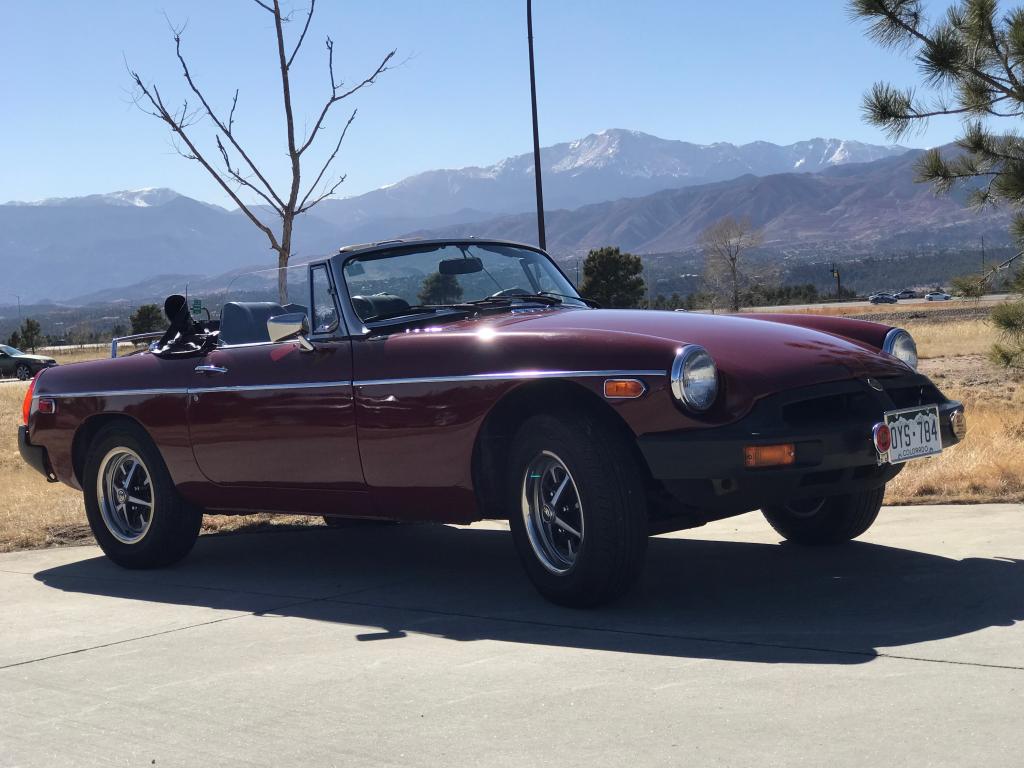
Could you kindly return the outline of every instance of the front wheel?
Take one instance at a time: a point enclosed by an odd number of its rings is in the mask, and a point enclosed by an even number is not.
[[[27,381],[33,377],[29,366],[23,363],[17,366],[15,373],[18,380]]]
[[[626,592],[637,579],[643,564],[647,541],[648,526],[644,488],[637,464],[621,436],[591,417],[583,413],[560,416],[542,414],[528,419],[518,432],[512,445],[508,489],[510,527],[519,556],[532,583],[550,601],[572,607],[589,607],[610,601]]]
[[[83,485],[86,510],[91,529],[100,547],[109,558],[123,567],[136,569],[162,567],[181,560],[191,549],[197,538],[202,519],[202,511],[186,503],[179,495],[157,449],[143,430],[128,424],[117,424],[102,430],[93,442],[86,458]]]
[[[806,545],[833,545],[851,540],[866,532],[876,519],[881,506],[885,490],[883,486],[876,489],[837,496],[796,501],[778,506],[765,507],[762,512],[773,529],[787,540]]]

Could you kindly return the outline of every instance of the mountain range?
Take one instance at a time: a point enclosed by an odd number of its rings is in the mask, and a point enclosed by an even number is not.
[[[542,150],[549,249],[558,258],[572,258],[595,246],[612,244],[641,253],[671,253],[693,249],[701,229],[724,214],[743,215],[765,231],[765,247],[789,255],[825,249],[868,252],[879,249],[970,242],[981,232],[996,237],[1006,231],[1002,213],[979,215],[964,208],[959,197],[936,197],[927,186],[913,183],[913,164],[920,151],[821,138],[782,147],[762,141],[739,146],[723,143],[703,145],[667,140],[634,131],[609,130]],[[0,205],[0,274],[26,301],[47,298],[72,303],[121,297],[134,300],[190,275],[209,290],[241,269],[265,267],[273,263],[265,239],[242,214],[158,188]],[[330,253],[342,244],[402,236],[495,236],[535,243],[532,155],[519,155],[485,168],[430,171],[356,197],[325,201],[297,224],[295,250],[300,259]]]

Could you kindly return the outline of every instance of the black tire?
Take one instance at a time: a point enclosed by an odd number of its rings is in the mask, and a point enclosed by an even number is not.
[[[157,568],[173,564],[187,555],[197,539],[202,520],[202,510],[186,503],[178,494],[159,452],[142,429],[126,423],[119,423],[103,429],[92,442],[86,457],[83,479],[85,505],[90,526],[99,546],[110,559],[122,567],[134,569]],[[118,459],[107,459],[113,452],[114,456],[132,454],[139,458],[149,481],[150,522],[138,540],[129,543],[120,539],[114,532],[118,527],[117,523],[107,521],[100,497],[99,485],[101,468]],[[117,515],[107,505],[108,514],[115,520]],[[147,495],[142,489],[140,495]]]
[[[623,437],[586,413],[571,413],[557,416],[544,414],[531,417],[521,426],[512,444],[506,493],[512,535],[520,558],[530,579],[541,594],[554,603],[571,607],[592,607],[612,600],[624,594],[635,582],[643,566],[648,534],[646,499],[641,472]],[[523,511],[526,504],[528,473],[538,460],[551,454],[568,472],[579,503],[572,508],[579,516],[581,538],[572,563],[561,572],[555,572],[544,563],[543,546],[532,541],[527,516]],[[538,479],[536,488],[545,481]]]
[[[867,531],[876,519],[884,498],[885,486],[879,488],[850,494],[800,502],[774,507],[766,507],[762,511],[772,528],[787,540],[804,545],[833,545],[850,541]]]
[[[18,380],[25,381],[30,380],[33,376],[31,369],[28,365],[22,363],[17,366],[15,370],[15,375]]]

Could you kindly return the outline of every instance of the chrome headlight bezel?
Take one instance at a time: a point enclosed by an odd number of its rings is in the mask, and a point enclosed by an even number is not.
[[[893,328],[887,333],[883,344],[882,351],[895,357],[913,370],[917,371],[918,361],[917,346],[911,334],[903,328]]]
[[[713,358],[702,346],[690,344],[681,348],[676,355],[671,368],[671,388],[673,395],[679,403],[693,412],[702,413],[711,408],[717,398],[718,390],[718,378],[717,367]],[[694,373],[699,370],[705,371],[703,375],[695,377]],[[710,377],[705,373],[710,369]]]

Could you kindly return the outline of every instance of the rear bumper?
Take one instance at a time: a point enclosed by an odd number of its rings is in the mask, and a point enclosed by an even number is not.
[[[637,441],[653,478],[659,481],[681,504],[710,512],[712,519],[797,499],[841,494],[877,488],[898,475],[903,465],[879,464],[871,433],[872,426],[882,420],[883,411],[923,404],[936,404],[939,410],[944,449],[958,442],[950,421],[951,414],[964,406],[943,396],[925,376],[913,375],[882,381],[882,392],[860,379],[802,388],[762,399],[742,420],[725,427],[643,435]],[[794,443],[795,463],[786,467],[749,468],[744,465],[744,447],[769,444]]]
[[[50,482],[57,482],[58,480],[51,467],[46,449],[41,446],[32,445],[29,440],[27,427],[20,425],[18,435],[19,453],[24,461],[31,467],[42,474]]]

